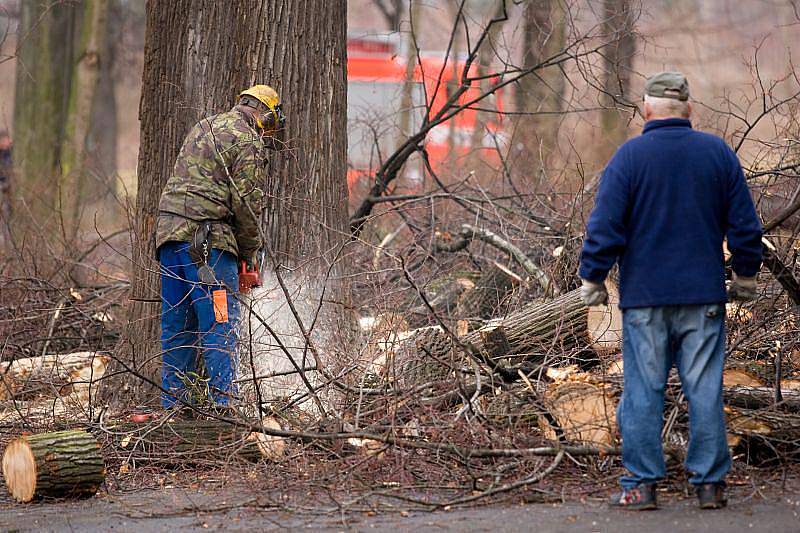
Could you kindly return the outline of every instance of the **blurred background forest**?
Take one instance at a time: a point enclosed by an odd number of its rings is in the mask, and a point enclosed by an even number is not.
[[[506,114],[496,121],[504,157],[517,172],[546,174],[550,180],[566,179],[569,183],[595,175],[621,140],[636,134],[644,121],[637,111],[645,76],[659,70],[681,70],[688,76],[696,105],[695,125],[704,130],[726,135],[732,145],[748,126],[738,118],[757,114],[760,97],[758,83],[766,85],[775,99],[788,98],[798,89],[792,63],[800,48],[799,8],[793,0],[655,0],[640,3],[634,0],[538,1],[509,3],[509,18],[492,29],[494,53],[482,54],[483,68],[497,68],[505,59],[524,64],[557,49],[567,33],[601,24],[609,12],[620,18],[613,30],[631,33],[620,47],[612,72],[604,72],[598,56],[587,62],[565,62],[507,87],[498,95]],[[93,98],[88,164],[90,180],[80,207],[88,212],[80,224],[86,240],[96,237],[94,219],[102,234],[122,229],[125,209],[135,194],[140,126],[138,120],[145,26],[144,2],[140,0],[109,0],[98,85]],[[78,21],[79,2],[40,2],[33,0],[1,0],[0,9],[0,129],[9,131],[16,143],[15,159],[23,174],[36,168],[29,159],[50,150],[50,159],[59,141],[37,137],[37,152],[25,149],[25,131],[15,132],[15,91],[24,90],[43,107],[39,90],[66,99],[54,82],[70,83],[70,76],[36,70],[69,67],[55,54],[50,64],[32,61],[24,54],[49,32],[49,46],[67,55],[79,47]],[[397,54],[408,54],[410,38],[425,56],[444,58],[459,3],[445,0],[348,0],[349,51],[351,64],[364,54],[363,42],[391,43],[382,53],[396,61]],[[382,124],[383,153],[392,146],[389,131],[403,127],[399,103],[365,111],[370,102],[358,87],[350,88],[348,110],[350,164],[351,204],[356,205],[365,188],[352,171],[368,165],[371,140],[364,137],[362,124],[368,115]],[[466,135],[455,127],[439,133],[437,142],[450,145],[439,157],[448,159],[448,180],[459,174],[458,165],[483,175],[486,180],[496,179],[500,161],[490,157],[484,165],[465,162],[484,139],[473,125]],[[465,5],[465,23],[475,31],[499,8],[493,0],[469,0]],[[763,147],[754,141],[742,147],[740,155],[750,166],[765,164],[758,157]],[[21,177],[16,187],[29,202],[43,193]],[[459,31],[451,46],[451,58],[466,57],[467,46]],[[47,9],[71,20],[60,27],[46,15]],[[401,93],[387,93],[374,98],[401,99]],[[57,116],[46,119],[57,129]],[[24,9],[28,9],[26,27],[22,23]],[[363,84],[363,76],[349,84]],[[524,162],[524,171],[513,163]]]

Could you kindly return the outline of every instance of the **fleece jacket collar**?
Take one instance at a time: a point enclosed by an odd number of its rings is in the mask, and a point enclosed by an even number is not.
[[[645,134],[655,129],[666,127],[684,127],[693,128],[690,119],[680,118],[668,118],[666,119],[650,120],[644,125],[643,134]]]

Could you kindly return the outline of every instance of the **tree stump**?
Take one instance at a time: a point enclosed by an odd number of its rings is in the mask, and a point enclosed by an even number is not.
[[[9,491],[18,502],[27,502],[40,497],[67,497],[90,496],[95,494],[105,479],[105,467],[99,444],[92,435],[82,430],[67,430],[21,437],[12,441],[5,450],[2,461],[3,474]]]

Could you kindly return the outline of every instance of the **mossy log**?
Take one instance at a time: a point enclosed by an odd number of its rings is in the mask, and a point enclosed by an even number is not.
[[[18,502],[27,502],[40,497],[66,497],[89,496],[95,494],[105,479],[105,467],[100,447],[93,435],[81,430],[68,430],[55,432],[24,436],[12,441],[6,448],[2,462],[3,473],[9,492]]]
[[[106,433],[111,450],[114,455],[128,462],[166,465],[219,463],[238,458],[253,462],[257,462],[266,459],[277,459],[283,454],[285,446],[284,439],[242,429],[217,420],[154,420],[146,423],[125,422],[108,428]],[[279,430],[281,425],[269,418],[264,425]]]

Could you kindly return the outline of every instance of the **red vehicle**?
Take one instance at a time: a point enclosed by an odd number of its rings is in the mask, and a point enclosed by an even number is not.
[[[348,41],[348,185],[351,190],[364,176],[373,175],[383,160],[397,148],[399,142],[418,130],[426,112],[426,102],[436,93],[429,111],[434,116],[446,101],[450,91],[457,87],[465,62],[449,60],[443,70],[444,52],[424,55],[410,67],[406,63],[398,40],[392,36],[362,36],[350,35]],[[433,128],[426,137],[425,145],[433,167],[437,169],[445,161],[465,155],[477,149],[488,149],[494,156],[486,155],[497,161],[495,137],[502,137],[498,114],[488,114],[491,121],[476,132],[478,110],[466,108],[449,120]],[[411,184],[421,180],[422,172],[420,162],[415,160],[406,165],[404,176]],[[502,102],[499,96],[482,100],[478,105],[481,109],[493,108],[502,113]],[[459,104],[466,104],[480,94],[477,82],[459,98]],[[403,110],[405,79],[412,79],[406,99],[411,98],[411,109]]]

